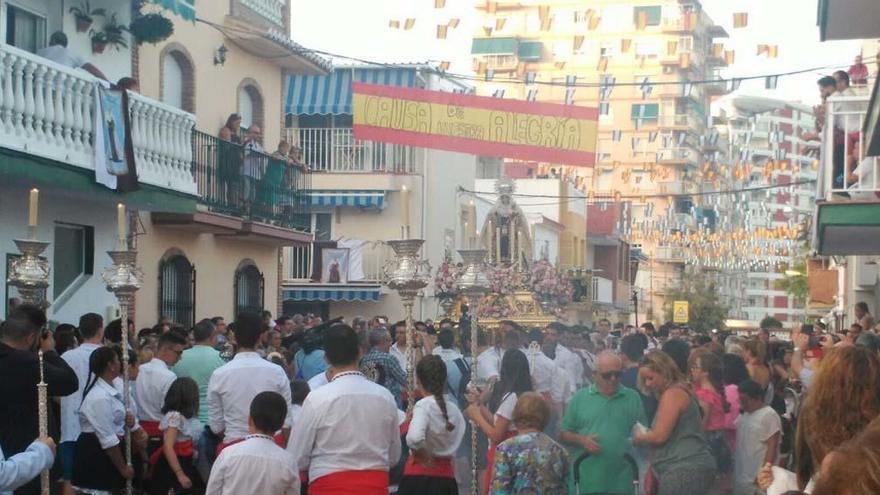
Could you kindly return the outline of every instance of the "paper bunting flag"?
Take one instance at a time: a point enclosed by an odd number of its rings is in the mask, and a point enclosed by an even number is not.
[[[400,21],[398,20],[390,20],[389,23],[389,28],[395,29],[399,29],[400,27]]]
[[[777,87],[778,80],[778,76],[769,76],[765,78],[765,89],[776,89]]]
[[[411,30],[414,26],[416,19],[414,18],[407,18],[405,21],[404,26],[404,30]]]
[[[446,4],[446,0],[435,0],[435,7],[436,9],[440,9],[444,8]]]
[[[534,84],[536,80],[537,73],[535,72],[526,72],[524,82],[528,85]]]
[[[637,13],[636,20],[636,26],[637,30],[643,30],[647,27],[648,19],[648,13],[643,10]]]
[[[450,62],[448,61],[444,61],[440,63],[439,67],[440,71],[444,72],[448,71],[448,70],[450,66]]]
[[[626,38],[621,40],[621,53],[628,53],[632,44],[632,39],[626,39]]]
[[[655,142],[659,134],[658,131],[650,131],[648,134],[648,142],[651,143]]]
[[[491,81],[494,77],[495,69],[491,68],[487,68],[485,72],[485,80],[487,81]]]
[[[599,111],[600,115],[609,115],[610,111],[610,105],[607,101],[603,101],[599,103]]]
[[[693,29],[697,26],[699,19],[699,12],[687,12],[684,17],[684,27],[688,29]]]
[[[566,62],[564,61],[558,61],[554,63],[554,65],[555,69],[560,70],[565,68]]]
[[[735,62],[735,51],[733,50],[726,50],[724,53],[724,60],[726,65],[733,65]]]
[[[598,71],[603,72],[607,70],[608,66],[608,58],[606,57],[600,57],[597,68]]]
[[[778,54],[778,45],[769,45],[767,49],[767,54],[768,58],[777,58]]]
[[[721,58],[723,55],[724,50],[724,46],[723,43],[713,43],[712,46],[712,52],[714,57]]]
[[[678,50],[678,41],[668,41],[667,44],[667,54],[671,56],[677,55],[676,54]]]
[[[488,37],[492,35],[493,29],[492,27],[484,26],[482,28],[484,35]]]
[[[663,138],[663,147],[666,148],[670,147],[672,142],[673,136],[669,135],[664,135]]]
[[[526,69],[526,63],[521,61],[517,63],[516,72],[516,76],[522,79],[525,75]]]
[[[682,146],[685,144],[687,137],[687,133],[682,131],[678,131],[680,132],[677,132],[677,138],[678,146]]]
[[[681,97],[690,97],[692,92],[693,87],[693,83],[686,82],[680,86],[681,90]]]
[[[573,50],[575,51],[580,50],[583,45],[585,38],[586,37],[582,35],[578,35],[574,37],[573,42]]]
[[[728,91],[731,92],[738,90],[742,81],[741,79],[735,78],[728,81]]]
[[[497,9],[497,2],[488,0],[486,2],[486,8],[488,13],[492,14],[496,13]]]
[[[436,37],[439,39],[446,39],[447,37],[448,26],[446,25],[437,25],[437,30]]]
[[[495,98],[503,98],[505,93],[505,90],[503,89],[496,89],[493,94],[492,97]]]
[[[635,137],[631,138],[631,147],[633,151],[636,151],[640,143],[641,139],[638,137]]]
[[[565,82],[566,87],[568,87],[576,85],[577,81],[577,75],[566,75]]]
[[[495,31],[499,31],[503,30],[506,23],[507,18],[496,18],[495,21]]]
[[[565,104],[568,105],[573,105],[574,103],[574,97],[576,89],[574,88],[568,88],[567,90],[566,88],[565,99]]]
[[[452,29],[456,29],[459,26],[460,20],[459,18],[453,18],[448,22],[448,26]]]
[[[612,130],[612,141],[617,142],[621,140],[622,135],[622,131],[620,130]]]
[[[487,66],[486,62],[481,61],[476,64],[476,66],[474,72],[478,74],[479,75],[485,75],[487,71]]]
[[[552,19],[549,13],[550,11],[550,6],[546,5],[539,5],[538,10],[539,10],[540,30],[543,31],[549,31],[551,27]]]
[[[529,101],[536,101],[538,90],[533,88],[528,90],[526,100]]]
[[[734,28],[743,28],[747,27],[748,23],[748,18],[749,14],[746,12],[739,13],[733,13],[733,20]]]
[[[597,29],[601,19],[601,17],[592,13],[591,14],[588,20],[588,29],[592,31]]]

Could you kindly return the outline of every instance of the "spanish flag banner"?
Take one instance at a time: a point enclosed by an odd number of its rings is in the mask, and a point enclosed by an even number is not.
[[[436,9],[440,9],[444,8],[446,4],[446,0],[435,0],[435,7]]]
[[[400,27],[400,21],[398,20],[390,20],[389,23],[389,28],[395,29],[399,29]]]
[[[409,30],[413,28],[416,21],[416,19],[414,18],[407,18],[405,21],[404,28],[405,30]]]
[[[594,166],[599,113],[596,108],[458,94],[454,93],[353,82],[353,128],[355,138],[405,145],[491,156],[497,156],[587,167]]]
[[[460,20],[459,18],[453,18],[448,22],[448,26],[453,29],[457,28],[459,26]]]
[[[439,39],[447,39],[448,25],[446,25],[440,24],[442,25],[437,25],[437,30],[436,37]]]
[[[743,28],[747,27],[748,23],[748,18],[749,14],[746,12],[739,13],[733,13],[733,20],[734,28]]]
[[[507,18],[496,18],[495,23],[495,31],[499,31],[503,30],[506,23]]]

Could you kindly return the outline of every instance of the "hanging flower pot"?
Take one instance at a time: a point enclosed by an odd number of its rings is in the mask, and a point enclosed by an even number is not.
[[[172,21],[160,14],[156,13],[152,13],[137,16],[129,25],[129,31],[138,43],[149,43],[154,44],[165,40],[173,34],[174,28]]]
[[[75,18],[76,31],[81,33],[89,30],[96,16],[106,16],[106,11],[102,8],[92,9],[88,1],[86,0],[79,6],[74,6],[69,9],[69,11]]]
[[[87,31],[91,26],[94,21],[90,18],[76,17],[75,19],[76,31],[81,33]]]
[[[92,51],[95,54],[100,54],[104,52],[108,43],[106,33],[102,32],[96,32],[92,31],[91,39]]]

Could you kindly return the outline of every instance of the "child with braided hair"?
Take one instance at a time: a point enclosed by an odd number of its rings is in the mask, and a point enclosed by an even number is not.
[[[406,438],[410,452],[398,490],[398,495],[457,495],[458,491],[453,468],[453,457],[461,442],[465,431],[464,417],[453,399],[444,395],[447,390],[447,381],[446,365],[440,357],[435,355],[428,355],[421,359],[416,366],[416,375],[418,386],[418,392],[422,398],[414,406]]]

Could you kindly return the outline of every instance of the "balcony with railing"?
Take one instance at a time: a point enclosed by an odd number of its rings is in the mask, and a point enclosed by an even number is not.
[[[238,0],[242,6],[246,7],[253,12],[259,15],[265,19],[278,26],[284,26],[284,12],[287,3],[286,0]]]
[[[614,285],[612,280],[603,277],[593,276],[592,279],[592,299],[594,303],[603,304],[614,304]]]
[[[302,149],[303,161],[311,171],[318,173],[334,173],[407,174],[416,172],[417,154],[415,147],[356,139],[351,128],[287,128],[286,133],[287,141],[297,145]]]
[[[821,255],[871,255],[880,254],[880,157],[868,156],[865,136],[863,132],[868,114],[869,97],[862,95],[851,96],[831,95],[825,106],[825,118],[822,135],[820,167],[818,176],[817,201],[813,235],[813,245]],[[869,117],[876,121],[876,114]]]
[[[5,44],[0,44],[0,147],[56,162],[95,174],[96,79],[85,72],[71,69],[30,53]],[[140,184],[190,195],[196,194],[196,184],[191,170],[192,152],[190,144],[195,117],[188,113],[135,93],[130,93],[128,113],[132,143]]]
[[[658,150],[658,163],[672,165],[680,164],[696,166],[699,162],[699,155],[697,151],[689,147],[683,147],[678,147],[666,148]]]
[[[682,130],[688,130],[697,127],[697,123],[695,117],[687,112],[686,114],[671,114],[661,115],[659,118],[658,125],[661,129]]]
[[[389,246],[381,241],[363,243],[357,253],[359,264],[353,263],[350,256],[349,272],[345,282],[350,285],[380,285],[384,279],[383,270],[387,261],[394,258],[393,252]],[[284,255],[284,271],[283,283],[290,285],[295,284],[301,284],[322,283],[321,268],[315,265],[317,245],[313,243],[307,245],[285,248]],[[356,273],[350,268],[356,265],[359,267]]]

